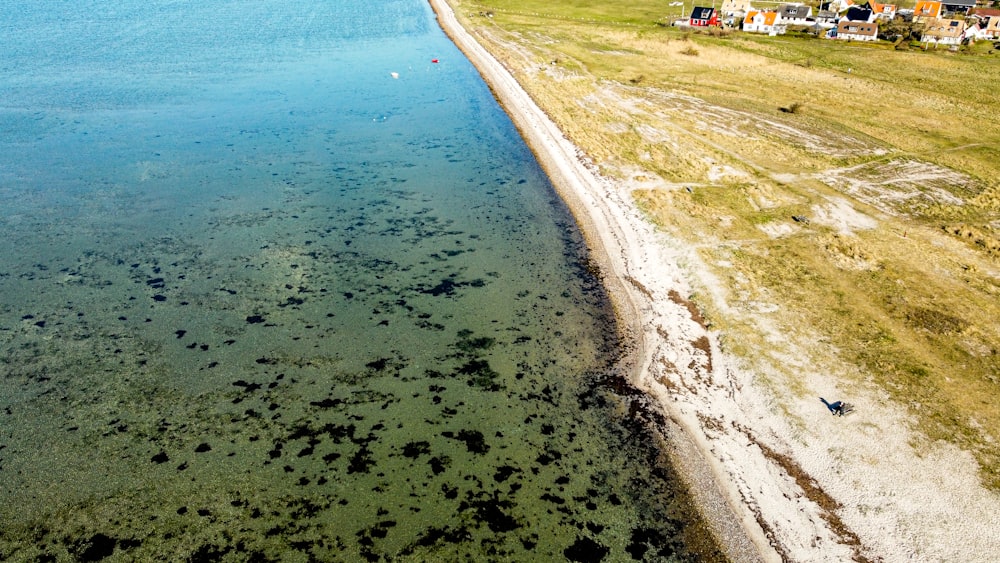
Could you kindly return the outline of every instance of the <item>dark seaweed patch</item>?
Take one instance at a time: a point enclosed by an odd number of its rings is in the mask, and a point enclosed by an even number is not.
[[[311,401],[309,405],[315,406],[326,409],[336,407],[344,402],[340,399],[336,399],[326,398],[320,401]]]
[[[169,461],[169,456],[163,451],[161,451],[153,456],[152,455],[151,461],[158,464],[161,464]]]
[[[203,563],[221,561],[225,555],[232,551],[232,546],[219,547],[213,544],[204,544],[197,549],[187,560],[191,563]]]
[[[263,316],[259,315],[251,315],[246,317],[246,322],[249,324],[258,324],[263,323],[267,320]]]
[[[445,471],[451,460],[446,456],[439,457],[434,457],[428,460],[428,463],[431,467],[433,473],[437,475]]]
[[[456,345],[457,348],[462,351],[468,353],[473,353],[488,350],[494,346],[496,342],[495,338],[487,337],[479,337],[475,338],[462,338]]]
[[[443,432],[442,436],[458,440],[464,442],[469,452],[479,454],[484,454],[488,452],[490,448],[486,442],[483,433],[477,430],[462,429],[457,435],[449,431]]]
[[[403,455],[408,458],[415,459],[421,455],[430,454],[430,446],[429,442],[423,441],[414,441],[406,444],[403,449]]]
[[[610,552],[609,548],[597,542],[590,538],[579,538],[570,546],[563,551],[564,556],[571,561],[582,563],[599,563]]]
[[[504,482],[511,476],[515,473],[521,472],[521,470],[515,467],[505,465],[497,468],[495,473],[493,477],[496,482]]]
[[[510,532],[522,526],[515,518],[506,512],[514,505],[511,501],[498,499],[498,494],[494,492],[493,497],[481,500],[473,500],[468,502],[467,506],[473,509],[474,515],[477,521],[486,523],[490,530],[496,533],[505,532]]]
[[[443,295],[449,296],[454,295],[457,288],[461,287],[462,284],[454,282],[450,279],[445,279],[436,285],[428,289],[424,288],[419,289],[420,293],[429,294],[436,297]]]
[[[502,387],[494,381],[501,375],[491,368],[489,362],[485,360],[473,359],[462,365],[457,371],[458,374],[468,377],[468,383],[470,386],[481,387],[491,391],[498,391]]]
[[[428,529],[418,537],[416,541],[402,550],[402,555],[412,555],[417,547],[430,547],[440,543],[457,544],[470,541],[473,539],[471,534],[467,528],[463,527],[455,528],[448,527],[440,528],[433,527]]]
[[[75,547],[75,551],[80,561],[85,562],[99,561],[112,555],[118,543],[117,539],[106,535],[102,533],[97,533],[88,539],[80,542]]]
[[[659,557],[669,557],[673,555],[674,551],[671,546],[671,541],[666,535],[657,529],[645,527],[637,527],[632,530],[629,544],[625,550],[636,560],[642,560],[650,549],[656,549]]]
[[[562,453],[552,450],[548,450],[536,458],[536,462],[544,466],[549,464],[562,458]]]
[[[371,467],[377,463],[372,458],[372,453],[365,445],[352,456],[348,466],[348,474],[361,473],[369,473]]]
[[[564,498],[548,493],[541,495],[540,499],[556,504],[561,505],[565,504],[566,500]]]

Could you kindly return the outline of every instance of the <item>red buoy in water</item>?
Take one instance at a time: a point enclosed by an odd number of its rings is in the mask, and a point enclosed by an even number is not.
[[[436,59],[432,59],[431,63],[438,63],[439,61],[439,60],[435,58]]]

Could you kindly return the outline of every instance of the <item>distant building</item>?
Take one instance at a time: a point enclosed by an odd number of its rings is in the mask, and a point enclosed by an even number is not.
[[[942,4],[940,1],[924,0],[918,0],[913,12],[913,21],[918,22],[940,18],[942,13]]]
[[[745,16],[742,29],[746,32],[755,33],[761,33],[771,35],[785,34],[786,26],[779,20],[777,12],[771,11],[757,12],[759,11],[751,11]]]
[[[877,23],[872,22],[843,20],[838,23],[836,35],[836,39],[840,40],[863,41],[877,41],[878,27]]]
[[[779,7],[777,11],[779,20],[786,25],[809,25],[815,22],[811,20],[812,12],[811,7],[803,4],[784,4]]]
[[[959,45],[965,37],[966,26],[964,21],[960,20],[940,19],[931,19],[925,21],[925,27],[922,35],[920,41],[924,43],[938,45]]]
[[[724,0],[719,11],[720,11],[723,18],[737,18],[737,21],[741,21],[746,14],[752,10],[751,1],[749,0]]]
[[[699,27],[718,26],[719,24],[717,11],[712,7],[695,7],[693,10],[689,21],[689,25],[695,27]]]
[[[819,9],[822,10],[831,11],[838,14],[847,10],[856,4],[851,0],[831,0],[831,1],[820,4]]]
[[[976,7],[976,0],[944,0],[942,3],[942,9],[944,13],[955,15],[961,14],[963,15],[967,14]]]
[[[830,10],[820,10],[816,13],[815,18],[816,22],[822,26],[827,28],[834,27],[839,19],[839,15],[835,12]]]
[[[871,23],[875,21],[877,17],[875,13],[868,7],[856,6],[848,9],[843,19],[854,22],[864,22]]]
[[[870,0],[867,5],[867,6],[875,15],[877,19],[889,21],[895,18],[897,10],[897,6],[892,4],[884,4],[876,2]]]
[[[992,17],[1000,17],[1000,9],[994,8],[975,8],[970,10],[968,14],[969,17],[977,19],[984,21]]]
[[[996,40],[1000,39],[1000,16],[993,16],[988,19],[987,23],[983,29],[983,36],[988,39]]]

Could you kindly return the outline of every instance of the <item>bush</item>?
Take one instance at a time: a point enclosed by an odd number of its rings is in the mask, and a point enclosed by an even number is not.
[[[782,107],[778,109],[782,112],[794,114],[799,112],[802,108],[803,104],[799,102],[794,102],[787,107]]]

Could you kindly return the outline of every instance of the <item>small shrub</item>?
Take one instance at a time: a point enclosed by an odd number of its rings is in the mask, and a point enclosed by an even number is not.
[[[799,102],[794,102],[787,107],[783,107],[779,108],[781,112],[794,114],[799,112],[802,108],[803,104]]]
[[[691,56],[697,56],[699,55],[699,51],[692,46],[687,46],[684,50],[680,51],[681,54]]]

